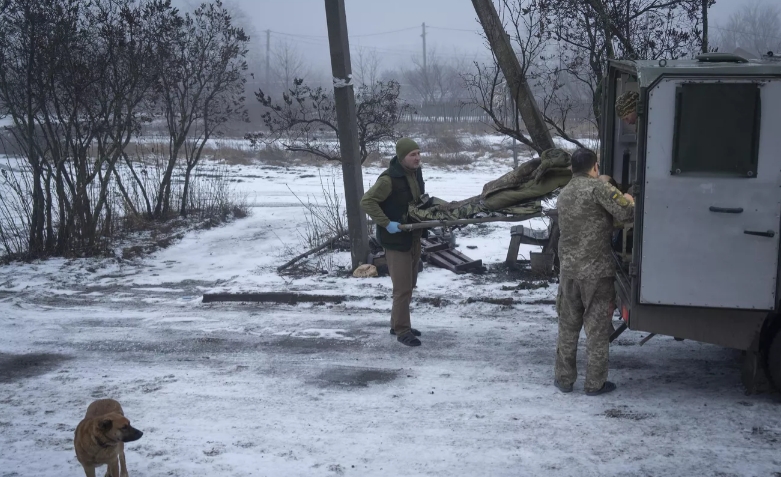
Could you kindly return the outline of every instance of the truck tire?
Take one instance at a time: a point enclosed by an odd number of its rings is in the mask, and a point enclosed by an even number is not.
[[[767,360],[768,370],[772,381],[775,387],[781,392],[781,330],[778,330],[774,336],[768,351]]]

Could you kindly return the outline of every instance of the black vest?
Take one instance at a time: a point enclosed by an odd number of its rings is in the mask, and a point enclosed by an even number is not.
[[[392,221],[405,224],[409,203],[417,201],[420,197],[414,197],[404,170],[398,159],[394,157],[391,161],[389,168],[380,175],[389,175],[392,185],[392,190],[388,198],[379,205],[387,217]],[[381,245],[387,249],[406,252],[411,249],[413,241],[413,234],[420,236],[421,232],[413,232],[401,231],[394,234],[389,233],[384,227],[376,226],[377,238]],[[415,173],[421,195],[425,193],[425,185],[420,167]]]

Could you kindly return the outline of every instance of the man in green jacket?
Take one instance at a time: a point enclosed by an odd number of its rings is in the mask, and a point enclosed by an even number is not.
[[[385,250],[385,255],[393,287],[393,302],[391,314],[391,334],[395,334],[399,342],[408,346],[420,346],[419,331],[411,327],[410,312],[409,308],[413,289],[416,285],[418,268],[421,252],[421,231],[402,231],[398,228],[405,221],[410,203],[418,203],[425,191],[425,187],[420,166],[420,149],[416,142],[408,138],[401,138],[396,145],[396,154],[387,170],[380,175],[375,183],[365,194],[361,201],[361,207],[372,219],[376,225],[378,240]]]

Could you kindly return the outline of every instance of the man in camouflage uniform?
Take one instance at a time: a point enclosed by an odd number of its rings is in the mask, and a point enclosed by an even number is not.
[[[579,149],[571,157],[573,178],[562,190],[557,201],[560,232],[559,245],[560,269],[560,295],[558,301],[559,322],[554,385],[563,392],[571,392],[577,376],[576,357],[580,330],[585,327],[588,364],[584,388],[587,395],[597,395],[615,390],[615,384],[607,381],[609,341],[611,320],[608,313],[615,294],[613,283],[615,268],[611,254],[611,236],[613,229],[613,220],[628,221],[634,218],[634,202],[631,196],[624,195],[608,183],[597,179],[599,172],[596,155],[591,150]]]
[[[425,191],[425,187],[420,166],[421,164],[419,147],[412,139],[402,138],[396,144],[396,156],[391,161],[388,169],[381,174],[373,186],[366,192],[361,201],[361,207],[372,219],[376,225],[378,240],[385,250],[385,256],[393,286],[393,298],[390,333],[397,336],[397,341],[408,346],[420,346],[419,331],[411,327],[410,308],[412,293],[417,281],[418,266],[421,254],[421,230],[409,231],[400,230],[399,225],[405,222],[409,211],[410,204],[418,204]]]

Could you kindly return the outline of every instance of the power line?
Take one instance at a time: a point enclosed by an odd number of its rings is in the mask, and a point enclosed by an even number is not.
[[[377,36],[397,33],[407,31],[414,30],[419,27],[415,26],[411,27],[394,30],[371,33],[363,34],[350,34],[349,36],[353,38],[364,37]],[[328,38],[328,35],[313,35],[292,33],[282,32],[272,30],[272,32],[278,34],[287,36],[296,37],[319,39]]]
[[[351,45],[351,50],[356,49],[363,49],[372,50],[377,52],[386,54],[411,56],[420,54],[420,51],[380,47],[359,45]],[[292,37],[290,41],[308,46],[319,46],[325,48],[329,46],[320,41],[304,37]],[[463,54],[459,55],[453,54],[449,54],[429,53],[429,56],[434,57],[461,59],[472,59],[480,55],[476,53],[472,54]]]
[[[410,27],[396,30],[381,32],[367,34],[351,35],[349,36],[354,37],[362,37],[375,36],[389,34],[402,32],[412,30],[414,30],[418,28],[417,26],[413,27]]]
[[[428,28],[450,31],[455,31],[464,32],[477,33],[480,31],[476,29],[464,29],[454,28],[442,27],[430,26],[429,24]]]

